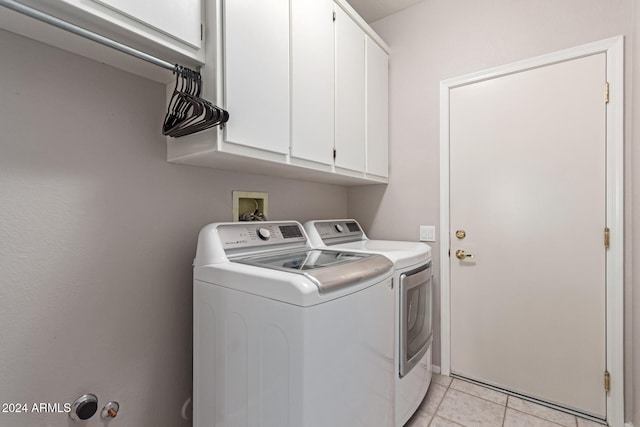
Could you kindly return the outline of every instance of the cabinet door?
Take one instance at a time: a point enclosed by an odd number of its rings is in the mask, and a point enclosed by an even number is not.
[[[291,0],[292,53],[292,108],[291,113],[292,127],[291,156],[329,165],[333,164],[334,126],[334,29],[333,16],[334,4],[332,0]]]
[[[336,57],[336,119],[335,142],[336,154],[335,166],[359,172],[363,172],[365,168],[365,32],[339,7],[336,7],[335,37]]]
[[[275,153],[289,154],[289,0],[231,0],[224,2],[224,56],[225,106],[231,116],[226,126],[226,141]]]
[[[366,172],[388,178],[388,55],[380,46],[367,36],[366,66]]]
[[[156,0],[152,2],[124,0],[93,0],[134,19],[148,26],[175,38],[195,48],[201,48],[201,17],[202,7],[201,0]]]

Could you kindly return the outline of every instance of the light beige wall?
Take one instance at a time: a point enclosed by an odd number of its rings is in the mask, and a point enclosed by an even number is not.
[[[361,221],[371,237],[414,240],[418,239],[418,225],[439,225],[439,81],[535,56],[622,34],[626,37],[626,115],[627,153],[639,144],[639,132],[634,133],[636,144],[631,144],[631,62],[634,0],[538,0],[425,0],[417,5],[371,24],[391,48],[390,73],[390,182],[387,187],[380,186],[351,188],[348,193],[348,215]],[[632,387],[631,305],[637,313],[640,309],[640,291],[631,298],[631,280],[626,285],[627,304],[626,347],[627,415],[631,419]],[[630,236],[631,172],[630,166],[626,176],[628,237]],[[436,282],[439,286],[439,242],[433,244]],[[436,334],[434,345],[434,362],[439,365],[440,337]],[[631,252],[627,251],[627,278],[631,273]],[[638,325],[635,330],[636,350],[640,342]],[[436,331],[440,328],[439,307],[436,311]],[[640,379],[636,366],[635,384],[638,391]],[[636,425],[640,425],[640,416],[636,413]],[[634,242],[640,242],[636,231]],[[640,200],[639,194],[633,200]]]
[[[180,408],[191,392],[192,263],[199,228],[210,222],[232,220],[232,190],[269,191],[271,219],[296,219],[303,221],[317,217],[344,217],[346,213],[346,188],[170,164],[165,161],[165,141],[160,132],[165,107],[164,86],[0,30],[0,252],[0,402],[69,402],[85,392],[96,392],[102,404],[115,399],[122,405],[116,425],[170,427],[192,425],[180,418]],[[0,425],[18,427],[68,425],[67,414],[0,414]],[[103,426],[97,415],[86,426]]]

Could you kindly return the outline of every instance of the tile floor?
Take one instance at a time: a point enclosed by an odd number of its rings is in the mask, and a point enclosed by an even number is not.
[[[434,374],[430,388],[424,400],[414,415],[404,427],[506,427],[604,427],[600,424],[558,411],[461,380]]]

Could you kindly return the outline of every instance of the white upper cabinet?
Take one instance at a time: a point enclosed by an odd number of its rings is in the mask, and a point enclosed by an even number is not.
[[[229,120],[224,127],[175,139],[167,138],[167,158],[170,162],[347,185],[352,185],[388,182],[387,163],[387,85],[386,81],[388,48],[384,43],[344,0],[217,0],[207,12],[207,26],[216,28],[216,33],[207,32],[205,40],[207,63],[202,69],[206,97],[229,112]]]
[[[334,30],[333,16],[334,6],[333,0],[291,0],[291,58],[292,64],[291,87],[291,122],[292,128],[291,157],[318,163],[329,166],[333,164],[334,122]]]
[[[199,49],[201,45],[201,0],[182,0],[178,1],[172,0],[139,1],[125,0],[93,0],[120,13],[189,45]]]
[[[367,35],[366,44],[366,85],[367,89],[366,102],[366,173],[384,177],[388,177],[388,80],[388,54]]]
[[[289,0],[229,0],[224,2],[224,18],[223,27],[224,57],[223,61],[224,73],[224,104],[230,115],[230,119],[225,128],[225,143],[232,143],[284,155],[289,153],[290,138],[289,85]]]
[[[336,79],[335,85],[336,103],[336,117],[335,146],[336,152],[335,167],[354,171],[363,172],[365,168],[365,32],[339,7],[336,7],[335,37]]]

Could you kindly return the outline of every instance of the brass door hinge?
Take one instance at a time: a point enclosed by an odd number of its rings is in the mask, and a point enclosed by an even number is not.
[[[451,250],[452,249],[449,249],[448,251],[448,255],[450,258]]]
[[[337,12],[333,11],[333,20],[335,23],[336,19],[336,13]]]
[[[609,84],[607,81],[605,84],[604,90],[605,88],[605,103],[609,103]]]
[[[204,29],[202,24],[201,24],[200,28],[201,32],[200,30],[201,34],[201,41],[203,40],[204,36]]]
[[[336,148],[333,148],[333,159],[335,160],[337,156],[337,152]]]
[[[604,229],[604,244],[606,249],[608,249],[610,246],[610,230],[608,227]]]
[[[610,381],[611,381],[610,377],[610,373],[607,371],[605,371],[604,376],[604,387],[606,392],[609,392],[610,390]]]

